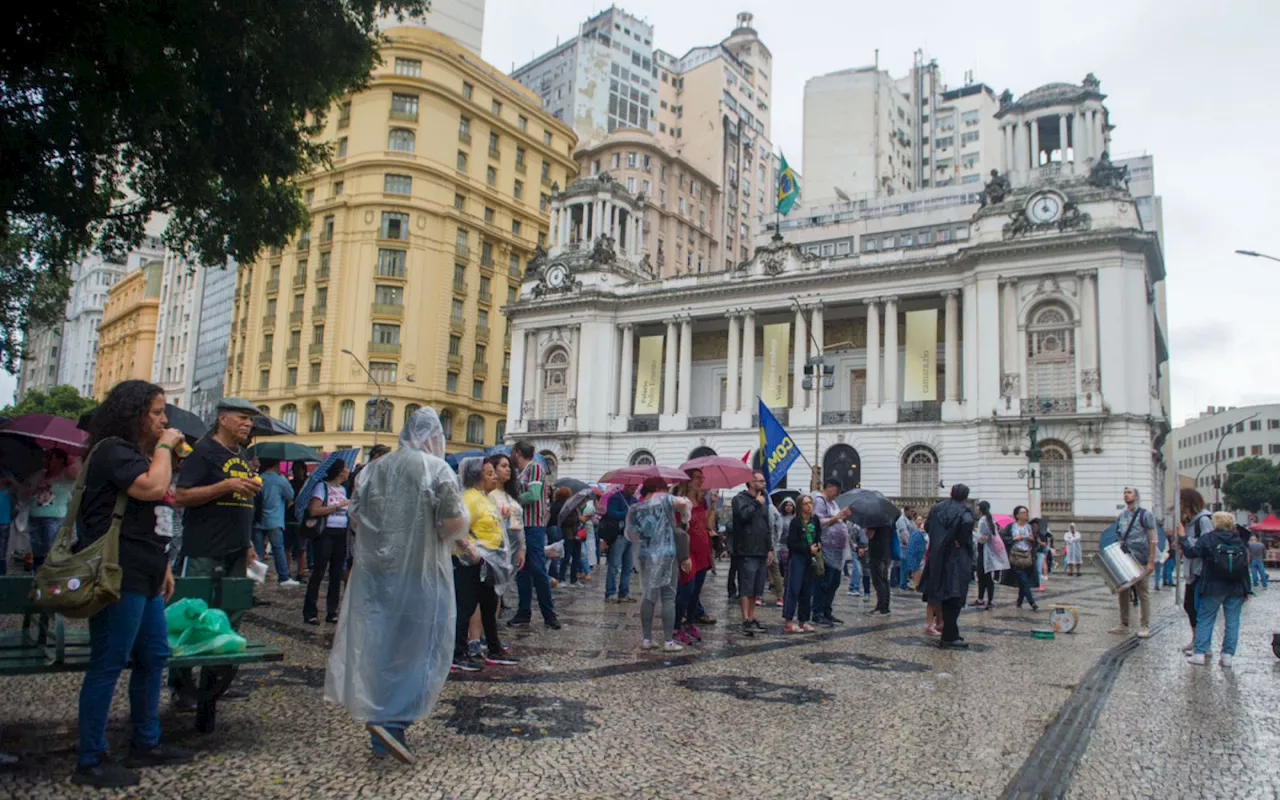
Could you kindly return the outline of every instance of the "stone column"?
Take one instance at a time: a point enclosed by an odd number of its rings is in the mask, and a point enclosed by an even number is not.
[[[526,391],[527,378],[525,370],[525,359],[526,345],[524,332],[520,331],[518,335],[513,336],[511,359],[511,374],[509,382],[509,395],[516,411],[514,417],[518,426],[524,417],[524,403]]]
[[[666,415],[676,414],[677,364],[676,352],[678,331],[675,320],[668,320],[666,336],[664,344],[665,365],[664,376],[664,395],[662,413]]]
[[[1103,112],[1096,109],[1093,113],[1096,148],[1095,148],[1099,157],[1107,148],[1106,141],[1106,137]]]
[[[1065,165],[1067,158],[1067,139],[1068,135],[1067,126],[1067,118],[1065,114],[1059,114],[1059,124],[1060,164]]]
[[[622,418],[627,419],[631,416],[633,406],[634,334],[631,324],[622,324],[621,329],[622,338],[621,357],[621,376],[618,401],[618,408],[617,415]]]
[[[945,400],[949,402],[957,402],[959,398],[959,379],[960,375],[958,329],[958,290],[952,289],[943,293],[945,298],[944,344]]]
[[[1040,148],[1038,117],[1029,121],[1030,129],[1031,157],[1031,168],[1033,171],[1040,166],[1039,158]]]
[[[578,398],[578,384],[579,364],[581,348],[581,326],[576,324],[570,326],[570,345],[571,353],[568,372],[568,397],[569,407],[574,411],[565,410],[565,417],[575,418]]]
[[[1100,378],[1098,366],[1098,327],[1096,273],[1091,270],[1077,272],[1080,283],[1081,323],[1079,327],[1080,335],[1077,344],[1077,354],[1080,377],[1078,383],[1085,402],[1091,406],[1100,405]]]
[[[871,407],[878,407],[881,403],[880,360],[881,362],[879,299],[874,298],[864,301],[867,307],[866,392],[866,406]]]
[[[1026,172],[1029,167],[1029,159],[1027,143],[1027,129],[1024,121],[1013,124],[1013,156],[1014,166],[1013,171],[1020,174]]]
[[[537,344],[536,331],[528,329],[525,333],[525,365],[524,407],[522,415],[526,421],[536,417],[540,393],[540,387],[537,369]]]
[[[1088,155],[1084,140],[1084,129],[1082,113],[1078,109],[1072,116],[1072,124],[1071,133],[1073,152],[1073,162],[1075,166],[1074,172],[1080,175]]]
[[[1001,161],[1001,172],[1007,175],[1011,170],[1014,159],[1013,150],[1013,129],[1011,125],[1006,124],[1001,126],[1001,144],[1002,148]]]
[[[748,310],[743,317],[741,388],[741,402],[743,410],[754,413],[756,408],[755,397],[755,328],[754,311]]]
[[[681,324],[679,359],[679,381],[678,390],[679,394],[678,413],[686,416],[690,416],[692,369],[692,336],[691,332],[692,322],[691,317],[686,317]]]
[[[795,314],[794,344],[793,359],[793,389],[792,408],[803,411],[807,406],[807,394],[803,388],[804,368],[807,356],[808,337],[804,311],[801,307],[797,307]]]
[[[824,310],[823,305],[819,302],[814,307],[812,313],[811,328],[810,328],[813,352],[814,356],[822,355],[825,343],[824,336],[825,331],[824,320]]]
[[[891,404],[899,404],[899,372],[898,299],[895,295],[885,299],[885,313],[884,392],[884,403]]]
[[[739,392],[739,372],[741,356],[740,345],[740,324],[739,317],[731,310],[727,315],[729,324],[728,341],[728,350],[726,366],[726,383],[725,412],[731,414],[738,412],[740,407]]]

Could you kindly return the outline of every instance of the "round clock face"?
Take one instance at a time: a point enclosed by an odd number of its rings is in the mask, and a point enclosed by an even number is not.
[[[555,288],[560,288],[564,285],[566,277],[566,269],[561,265],[554,265],[548,270],[547,277],[547,282],[550,287]]]
[[[1034,196],[1027,206],[1027,214],[1034,223],[1048,223],[1056,221],[1062,212],[1062,201],[1056,194],[1047,193]]]

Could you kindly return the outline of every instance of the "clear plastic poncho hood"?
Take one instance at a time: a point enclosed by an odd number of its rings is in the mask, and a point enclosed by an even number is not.
[[[666,586],[672,586],[677,577],[675,572],[677,553],[675,537],[675,504],[672,496],[665,492],[652,495],[632,506],[628,512],[625,524],[625,534],[637,547],[636,564],[640,571],[645,597],[657,601],[657,591]]]
[[[456,476],[443,460],[444,433],[434,409],[420,409],[406,422],[398,450],[369,464],[359,475],[350,511],[354,534],[354,564],[345,595],[326,674],[325,699],[344,705],[356,721],[410,723],[430,713],[449,673],[455,633],[456,607],[450,554],[454,544],[470,527]]]

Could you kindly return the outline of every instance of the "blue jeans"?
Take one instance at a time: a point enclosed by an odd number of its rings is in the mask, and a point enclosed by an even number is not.
[[[252,535],[254,547],[259,559],[265,561],[266,557],[265,548],[266,540],[270,543],[278,581],[282,583],[290,578],[286,553],[284,543],[284,529],[276,528],[266,530],[255,528]]]
[[[1020,607],[1024,601],[1034,606],[1036,602],[1032,593],[1033,581],[1033,576],[1031,570],[1014,570],[1019,589],[1017,603]]]
[[[11,526],[8,523],[0,525],[0,576],[7,575],[8,552],[8,548]]]
[[[50,550],[62,525],[63,519],[51,517],[30,517],[28,530],[31,549],[33,556],[33,568],[38,568],[42,565]]]
[[[632,543],[624,536],[620,536],[609,547],[607,556],[608,570],[605,593],[606,600],[616,595],[621,599],[629,598],[630,584],[632,569]]]
[[[1237,648],[1241,614],[1244,603],[1243,597],[1212,597],[1200,595],[1197,600],[1197,620],[1194,645],[1196,654],[1206,654],[1211,648],[1213,633],[1219,608],[1223,608],[1225,615],[1225,633],[1221,652],[1225,655],[1234,655]]]
[[[849,591],[855,594],[862,594],[862,572],[860,559],[855,555],[851,562]]]
[[[1176,561],[1174,557],[1170,556],[1164,565],[1162,578],[1164,586],[1173,586],[1175,583],[1175,571]]]
[[[90,619],[90,662],[84,677],[79,698],[79,765],[88,767],[102,763],[107,753],[106,729],[114,691],[121,671],[132,662],[129,690],[134,748],[144,750],[157,746],[160,736],[158,709],[164,671],[170,655],[163,597],[159,595],[149,598],[141,594],[124,592],[120,599]]]
[[[1260,583],[1266,589],[1269,584],[1269,577],[1266,571],[1264,562],[1254,560],[1251,564],[1251,571],[1253,586],[1257,587]]]
[[[516,577],[518,600],[517,617],[530,618],[533,593],[536,589],[538,601],[543,618],[548,621],[555,618],[555,613],[545,555],[546,539],[546,528],[528,526],[525,530],[526,544],[526,562]]]
[[[800,623],[809,623],[811,614],[814,578],[810,562],[803,558],[793,556],[789,559],[786,580],[783,617],[788,622],[795,621],[798,613]]]

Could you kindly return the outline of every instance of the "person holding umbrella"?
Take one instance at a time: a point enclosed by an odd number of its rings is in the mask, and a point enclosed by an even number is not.
[[[641,488],[641,500],[628,511],[624,535],[636,546],[641,582],[644,592],[640,613],[643,636],[642,647],[647,650],[655,648],[652,633],[653,617],[657,602],[661,601],[665,652],[678,652],[684,649],[674,638],[675,614],[675,594],[679,573],[693,571],[688,548],[688,536],[677,520],[687,526],[692,504],[686,499],[668,494],[666,479],[659,477],[652,477],[645,480]]]
[[[843,622],[833,617],[833,601],[842,578],[842,562],[844,552],[849,543],[849,533],[845,522],[852,517],[852,509],[841,509],[834,503],[842,488],[838,479],[826,478],[822,492],[813,497],[813,512],[821,528],[820,538],[824,568],[821,578],[814,576],[812,612],[814,622],[826,628]]]

